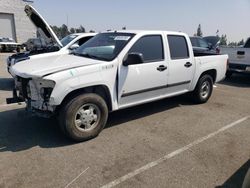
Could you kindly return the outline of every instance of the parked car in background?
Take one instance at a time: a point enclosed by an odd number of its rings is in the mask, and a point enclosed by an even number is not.
[[[226,75],[227,77],[231,77],[233,73],[250,73],[250,37],[246,42],[243,47],[231,48],[221,48],[221,53],[224,54],[228,54],[229,56],[229,65],[228,70]]]
[[[97,34],[95,33],[78,33],[72,34],[67,36],[61,40],[58,39],[58,38],[49,25],[42,17],[32,6],[28,5],[25,7],[25,11],[27,15],[37,28],[42,34],[44,36],[41,43],[43,43],[41,47],[30,50],[32,51],[28,51],[21,53],[15,54],[11,56],[7,59],[7,68],[9,72],[10,67],[19,62],[29,59],[34,59],[52,56],[67,54],[71,52],[83,44]],[[33,39],[30,41],[34,41]],[[46,45],[43,44],[45,43]]]
[[[42,38],[30,38],[32,39],[28,39],[27,42],[26,42],[22,44],[26,51],[33,51],[40,50],[46,48],[47,45],[44,39]]]
[[[21,46],[21,44],[15,42],[13,39],[9,38],[0,37],[0,52],[14,52],[12,51],[20,52]]]
[[[105,126],[108,116],[108,112],[126,108],[145,103],[190,92],[193,99],[196,103],[203,103],[207,102],[211,95],[213,90],[213,84],[224,79],[227,67],[228,55],[205,55],[197,57],[194,55],[192,45],[189,38],[186,34],[178,32],[158,31],[127,31],[121,31],[105,32],[97,35],[77,49],[73,54],[57,56],[29,60],[21,62],[11,67],[10,72],[15,75],[15,88],[13,91],[14,97],[6,100],[8,104],[22,101],[26,101],[28,111],[44,117],[58,116],[60,126],[65,134],[74,140],[81,141],[90,139],[98,135]]]
[[[194,52],[196,56],[203,55],[215,55],[220,53],[219,46],[218,44],[220,39],[219,37],[211,36],[207,37],[203,37],[205,38],[199,37],[190,37],[191,42],[193,47]]]

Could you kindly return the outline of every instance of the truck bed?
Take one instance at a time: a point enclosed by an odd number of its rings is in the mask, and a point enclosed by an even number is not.
[[[213,69],[217,71],[216,74],[216,78],[215,82],[217,82],[222,80],[225,78],[225,74],[227,69],[227,65],[228,57],[227,55],[206,55],[208,56],[204,56],[194,57],[196,62],[197,69],[200,69],[201,72],[205,72],[202,70],[206,70]]]

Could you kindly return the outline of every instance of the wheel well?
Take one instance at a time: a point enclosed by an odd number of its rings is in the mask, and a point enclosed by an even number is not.
[[[92,86],[84,88],[81,88],[73,91],[68,94],[67,95],[63,100],[61,104],[57,110],[58,111],[61,107],[62,106],[66,103],[73,98],[74,98],[82,94],[87,93],[94,93],[98,95],[104,99],[108,107],[109,111],[112,111],[112,107],[111,96],[108,87],[103,85],[99,85],[95,86]]]
[[[203,72],[201,76],[200,75],[200,79],[203,75],[210,75],[213,79],[213,83],[215,83],[217,75],[217,71],[214,69],[213,69]]]

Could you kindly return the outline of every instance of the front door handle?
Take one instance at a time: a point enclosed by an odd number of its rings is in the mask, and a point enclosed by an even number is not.
[[[158,67],[157,66],[157,70],[161,72],[166,70],[167,68],[167,66],[161,65]]]
[[[184,66],[188,68],[192,66],[192,63],[188,62],[184,65]]]

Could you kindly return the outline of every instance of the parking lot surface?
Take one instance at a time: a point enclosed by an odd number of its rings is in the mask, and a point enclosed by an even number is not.
[[[109,118],[108,125],[97,138],[83,143],[73,143],[62,135],[55,120],[28,116],[24,109],[24,105],[5,105],[5,98],[11,96],[11,90],[13,82],[6,70],[5,60],[8,54],[0,54],[0,182],[0,187],[110,187],[114,186],[119,187],[219,187],[225,188],[230,187],[234,188],[241,187],[244,176],[250,164],[250,75],[237,75],[216,85],[212,96],[208,103],[201,105],[195,105],[186,97],[182,96],[163,100],[111,113]]]

